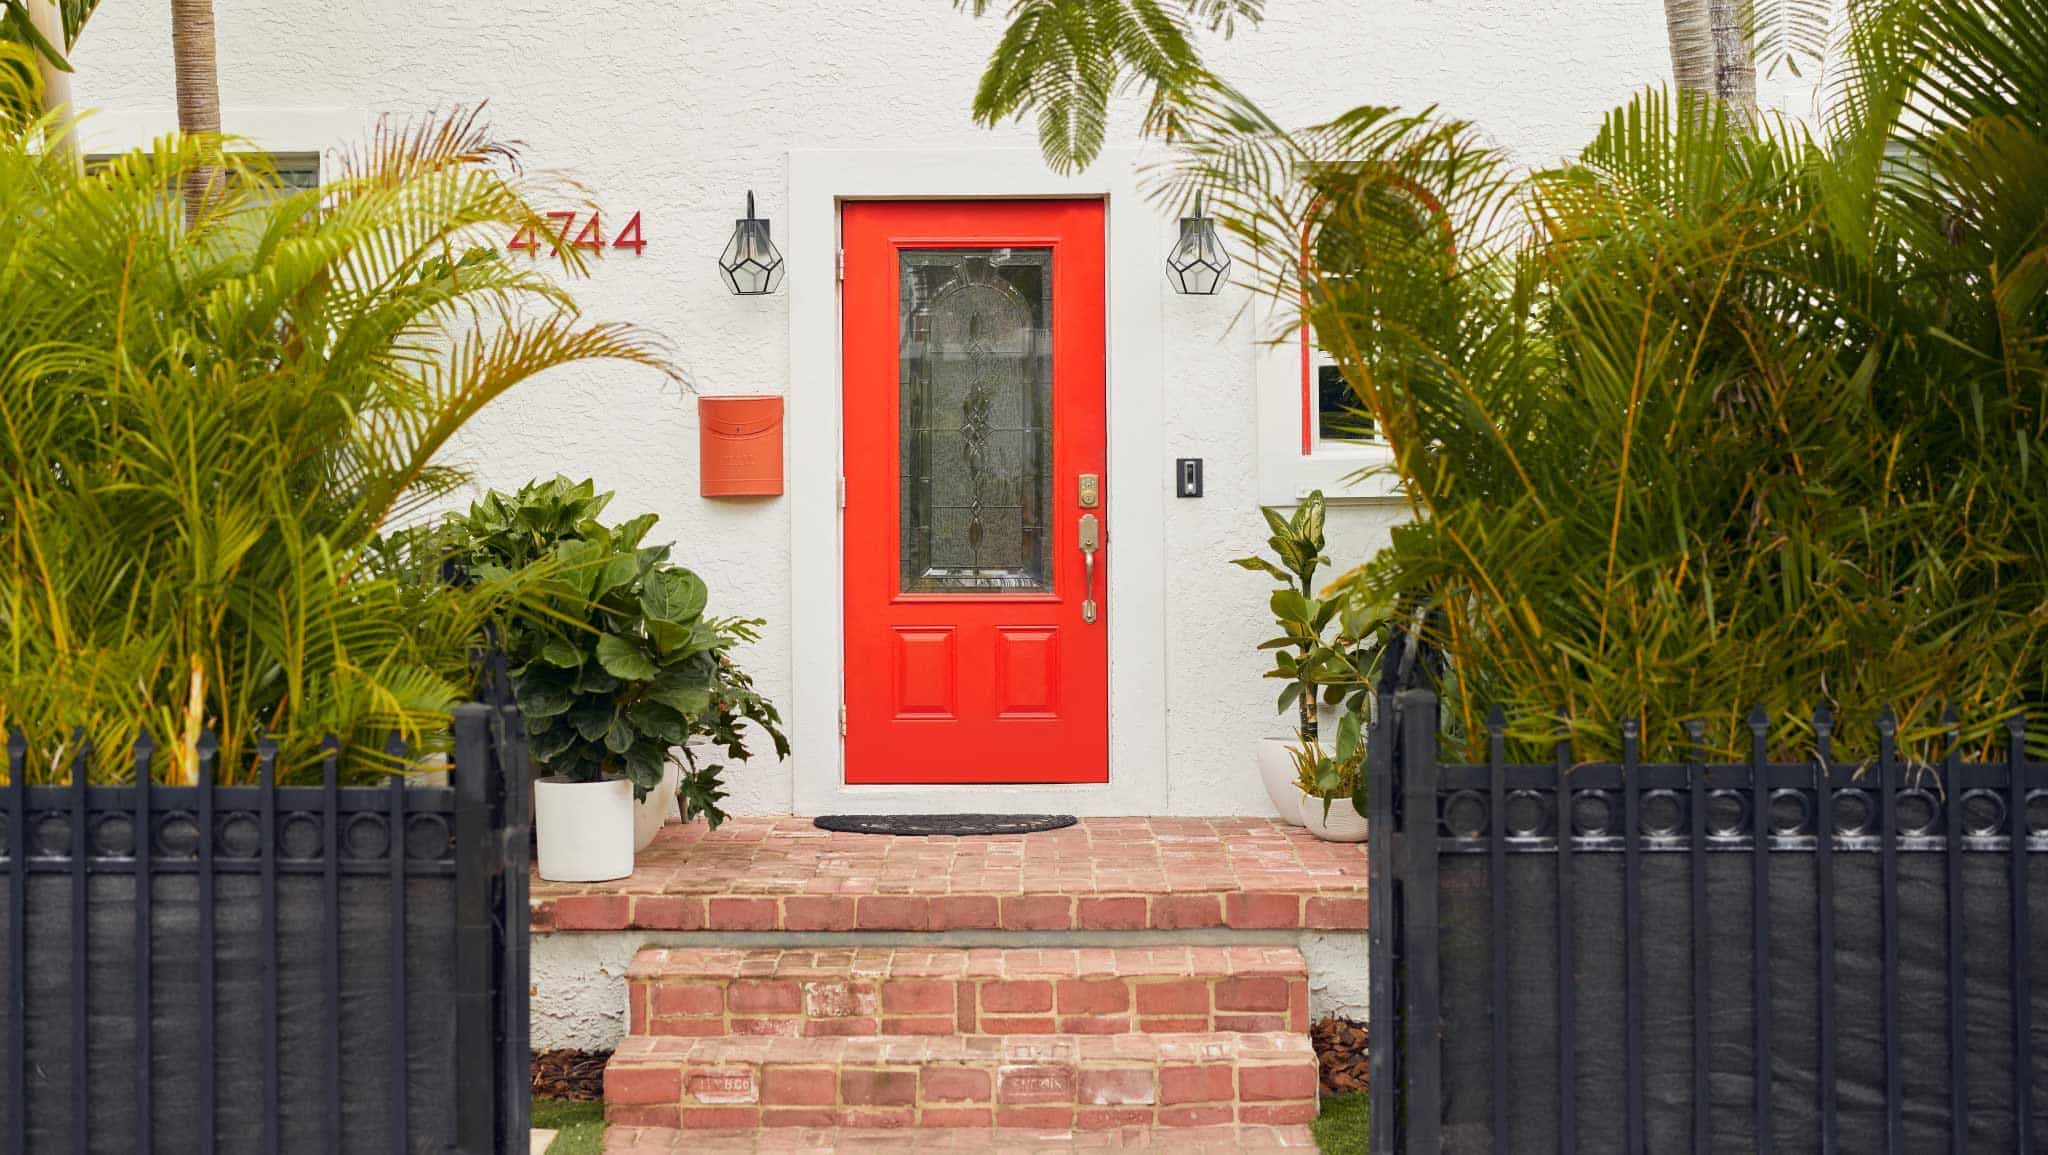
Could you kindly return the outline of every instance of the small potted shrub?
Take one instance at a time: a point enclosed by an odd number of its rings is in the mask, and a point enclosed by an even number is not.
[[[502,635],[514,694],[524,716],[533,758],[544,774],[534,784],[540,877],[554,881],[598,881],[630,875],[635,851],[658,831],[670,798],[678,799],[682,817],[722,821],[722,764],[701,764],[695,738],[737,760],[748,757],[742,727],[750,721],[770,735],[779,758],[789,751],[778,714],[731,657],[736,646],[754,640],[759,621],[708,617],[706,585],[695,573],[668,561],[670,547],[641,544],[657,517],[648,514],[611,526],[597,520],[612,494],[595,492],[594,483],[558,477],[507,495],[495,491],[437,528],[445,551],[478,578],[508,579],[525,570],[524,596]]]
[[[1267,540],[1272,555],[1234,559],[1233,564],[1272,576],[1279,586],[1270,593],[1269,606],[1282,633],[1258,647],[1273,653],[1274,663],[1264,676],[1285,682],[1276,700],[1277,713],[1295,718],[1294,735],[1262,739],[1257,754],[1258,771],[1271,803],[1284,821],[1300,824],[1304,783],[1317,779],[1317,774],[1303,775],[1302,758],[1312,758],[1320,766],[1335,754],[1322,732],[1324,710],[1348,709],[1347,721],[1363,714],[1368,707],[1370,682],[1388,620],[1384,610],[1341,595],[1318,598],[1314,581],[1318,569],[1330,562],[1324,553],[1326,501],[1320,489],[1306,496],[1289,517],[1272,508],[1261,509],[1273,534]]]
[[[1360,842],[1367,836],[1366,822],[1355,801],[1363,780],[1364,747],[1358,713],[1346,713],[1338,724],[1334,750],[1321,745],[1291,747],[1289,751],[1295,768],[1299,822],[1320,839],[1339,842]]]

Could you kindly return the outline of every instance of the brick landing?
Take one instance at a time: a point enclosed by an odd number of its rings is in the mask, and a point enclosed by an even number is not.
[[[1278,821],[1246,818],[1095,818],[1063,830],[1013,836],[894,838],[820,831],[804,818],[734,818],[712,833],[700,823],[668,826],[637,858],[637,871],[627,879],[598,884],[532,883],[532,927],[537,931],[718,931],[1177,930],[1198,928],[1360,930],[1366,927],[1366,851],[1363,845],[1328,843]]]

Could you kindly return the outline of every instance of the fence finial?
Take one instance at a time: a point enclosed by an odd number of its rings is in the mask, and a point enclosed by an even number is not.
[[[1496,702],[1489,707],[1486,724],[1489,733],[1496,736],[1503,735],[1506,727],[1506,714],[1501,704]]]
[[[90,769],[91,741],[89,733],[83,725],[78,725],[73,732],[73,739],[76,751],[73,756],[71,768],[73,785],[83,785],[88,781]]]
[[[1880,735],[1887,739],[1892,738],[1896,734],[1898,722],[1896,713],[1890,705],[1886,705],[1879,713],[1876,724]]]

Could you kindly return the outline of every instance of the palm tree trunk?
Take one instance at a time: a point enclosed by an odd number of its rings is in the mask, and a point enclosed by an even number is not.
[[[1716,92],[1717,52],[1711,9],[1714,0],[1665,0],[1664,9],[1675,81],[1680,89],[1697,93]]]
[[[71,105],[70,74],[60,69],[41,53],[37,51],[36,56],[40,81],[42,85],[43,106],[47,111]],[[55,0],[27,0],[27,10],[30,20],[39,34],[53,45],[63,49],[65,44],[62,16]]]
[[[1675,82],[1683,90],[1714,97],[1738,116],[1745,117],[1756,110],[1756,71],[1752,41],[1741,11],[1742,0],[1665,0],[1664,8]]]
[[[222,130],[216,60],[215,26],[212,0],[171,0],[172,35],[176,80],[177,106],[180,132],[187,135],[202,134],[217,136]],[[185,215],[188,226],[195,222],[218,173],[212,168],[193,169],[184,189]]]
[[[1757,106],[1755,53],[1750,32],[1740,9],[1740,0],[1711,0],[1711,25],[1716,67],[1713,92],[1730,110],[1745,118],[1754,113]]]

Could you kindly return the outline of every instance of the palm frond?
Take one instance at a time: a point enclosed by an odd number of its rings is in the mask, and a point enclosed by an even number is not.
[[[45,738],[82,728],[100,749],[122,747],[144,726],[157,737],[159,776],[189,772],[190,746],[202,728],[217,732],[225,776],[244,774],[259,735],[278,738],[288,773],[316,773],[319,740],[337,734],[350,774],[385,771],[384,736],[396,730],[420,751],[444,741],[447,710],[470,692],[468,651],[483,621],[519,588],[509,578],[425,593],[382,570],[375,538],[393,516],[467,482],[436,455],[482,407],[548,369],[604,357],[646,366],[657,381],[675,374],[650,334],[582,319],[562,278],[494,255],[502,236],[534,222],[533,196],[554,187],[529,182],[472,113],[382,129],[330,187],[295,194],[220,139],[169,137],[82,175],[33,142],[48,123],[19,124],[0,144],[0,461],[0,637],[0,721]],[[175,193],[200,168],[227,176],[188,226]]]
[[[1034,117],[1046,162],[1058,172],[1074,172],[1086,167],[1102,151],[1112,100],[1129,86],[1145,88],[1155,112],[1202,76],[1193,38],[1198,27],[1229,37],[1241,22],[1252,25],[1261,18],[1264,0],[1013,0],[1004,11],[1008,24],[979,83],[973,109],[977,123],[992,126],[1012,118]],[[980,18],[993,7],[991,0],[955,0],[955,7]]]
[[[1996,743],[2003,716],[2048,705],[2048,493],[2038,458],[2048,418],[2048,4],[2041,0],[1851,0],[1826,132],[1739,114],[1692,92],[1646,91],[1615,110],[1571,165],[1516,172],[1468,124],[1370,107],[1320,126],[1285,132],[1220,84],[1197,84],[1172,110],[1187,142],[1154,186],[1170,202],[1202,192],[1234,235],[1283,337],[1305,318],[1394,448],[1394,468],[1418,515],[1341,583],[1363,602],[1430,605],[1423,632],[1449,656],[1442,689],[1453,734],[1480,743],[1489,706],[1508,707],[1519,739],[1546,749],[1559,710],[1572,715],[1581,756],[1603,756],[1619,719],[1643,719],[1647,743],[1681,756],[1682,722],[1701,721],[1718,750],[1739,752],[1751,702],[1796,737],[1825,703],[1845,734],[1892,706],[1920,757],[1939,749],[1948,704],[1974,720],[1967,741]]]

